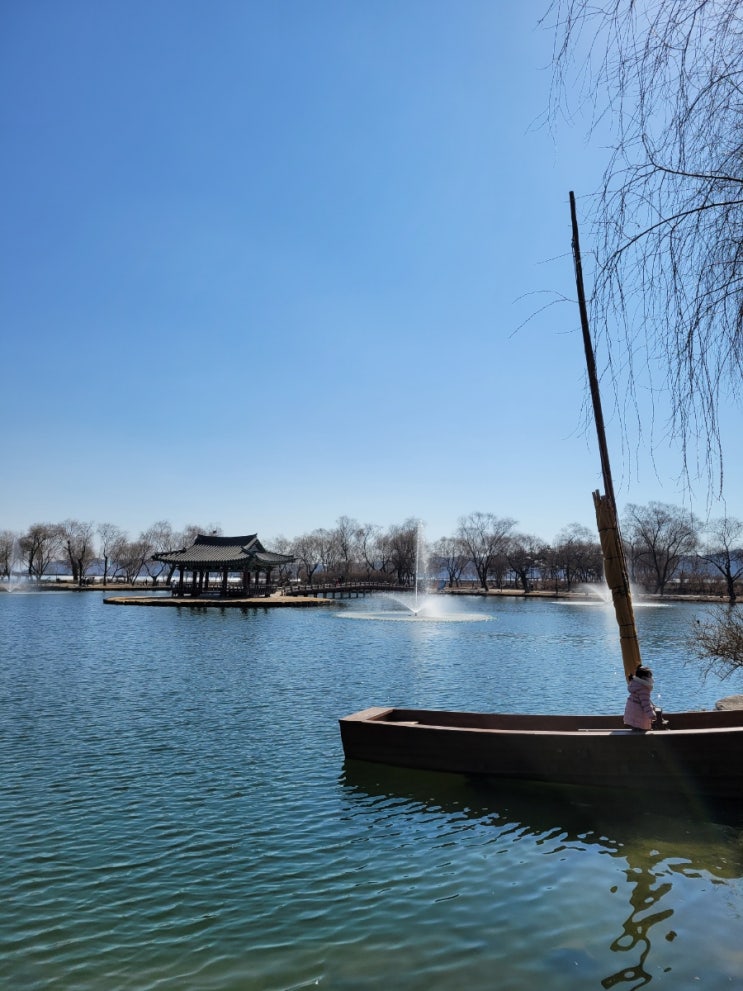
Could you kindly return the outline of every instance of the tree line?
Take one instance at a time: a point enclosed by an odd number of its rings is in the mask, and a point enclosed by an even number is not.
[[[459,518],[455,533],[423,545],[420,522],[412,518],[385,528],[341,516],[332,528],[318,528],[293,538],[276,537],[269,549],[294,557],[294,562],[279,569],[278,582],[293,580],[307,584],[361,580],[409,586],[416,574],[443,580],[454,589],[467,583],[485,590],[516,586],[528,593],[536,588],[566,589],[602,580],[603,569],[599,540],[588,528],[576,523],[567,526],[550,542],[517,529],[517,520],[483,512],[474,512]],[[58,570],[62,561],[76,584],[85,584],[92,572],[104,579],[131,582],[145,578],[154,584],[171,579],[172,569],[152,557],[189,546],[199,533],[222,534],[220,526],[192,524],[176,531],[168,521],[158,521],[134,538],[112,523],[97,524],[70,519],[57,523],[35,523],[24,532],[0,531],[0,576],[7,581],[19,573],[36,582]],[[628,504],[622,517],[622,530],[631,581],[645,592],[664,594],[670,587],[687,592],[713,591],[735,604],[743,576],[743,522],[730,516],[702,524],[694,515],[677,506],[652,501],[646,505]]]

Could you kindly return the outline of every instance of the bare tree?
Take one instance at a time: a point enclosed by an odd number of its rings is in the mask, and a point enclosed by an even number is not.
[[[365,570],[367,581],[374,572],[383,572],[385,558],[383,552],[383,544],[380,540],[381,528],[374,524],[369,523],[360,525],[358,533],[358,544],[359,564]]]
[[[141,537],[135,541],[129,541],[122,535],[121,539],[114,544],[111,550],[111,558],[115,564],[114,575],[122,574],[128,583],[134,583],[144,568],[147,558],[152,552],[150,543]]]
[[[295,557],[292,547],[292,542],[281,534],[271,541],[271,548],[273,552],[291,557]],[[296,572],[296,563],[292,561],[280,563],[277,567],[277,579],[279,584],[285,584]]]
[[[14,532],[10,530],[4,530],[0,532],[0,576],[7,578],[8,582],[11,580],[13,567],[17,557],[18,549],[17,545],[18,539],[18,535]]]
[[[665,0],[643,4],[613,0],[551,0],[545,20],[555,23],[552,116],[567,106],[566,93],[580,93],[605,146],[612,148],[592,215],[597,252],[592,325],[604,335],[618,397],[635,393],[641,377],[667,376],[662,385],[670,390],[672,431],[682,442],[684,468],[693,467],[690,448],[701,437],[701,458],[711,486],[721,492],[723,458],[718,413],[722,397],[742,398],[743,366],[743,8],[738,0]]]
[[[463,574],[467,567],[469,560],[465,547],[460,539],[456,537],[443,537],[434,543],[431,550],[431,560],[437,571],[446,571],[449,587],[459,586]]]
[[[317,547],[323,572],[329,579],[336,576],[339,554],[335,532],[323,528],[319,528],[312,532],[317,542]]]
[[[737,597],[735,584],[743,575],[743,521],[729,517],[725,517],[710,522],[707,527],[707,540],[700,554],[702,559],[710,564],[722,575],[726,585],[728,601],[731,605],[735,604]]]
[[[601,578],[603,567],[600,543],[587,527],[574,523],[563,529],[554,540],[551,551],[553,564],[563,576],[569,591],[575,582],[586,583],[597,581]]]
[[[174,567],[159,561],[152,560],[153,555],[164,554],[183,546],[183,536],[175,532],[168,521],[162,520],[156,522],[145,531],[140,534],[138,543],[147,547],[142,566],[155,586],[164,570],[168,570],[167,581],[172,577]]]
[[[312,586],[313,576],[322,563],[322,542],[316,532],[298,536],[291,544],[291,553],[297,558],[300,568],[300,573],[303,572],[307,583]]]
[[[490,513],[474,512],[459,519],[457,534],[475,570],[482,588],[488,590],[488,579],[496,565],[498,557],[505,552],[508,534],[515,525],[516,521],[509,518],[500,518]]]
[[[63,537],[59,524],[38,523],[31,526],[19,539],[19,548],[29,577],[40,581],[51,563],[61,551],[63,544]]]
[[[675,575],[684,557],[695,553],[698,540],[698,525],[693,515],[678,507],[651,501],[647,506],[628,505],[625,510],[622,530],[630,545],[635,571],[639,565],[644,565],[647,575],[651,577],[655,593],[663,594],[667,584]]]
[[[378,528],[372,546],[376,571],[380,574],[385,582],[390,581],[395,572],[397,556],[394,534],[390,530],[384,531]]]
[[[103,562],[103,583],[107,585],[109,569],[112,558],[112,551],[115,546],[125,539],[125,534],[119,527],[111,523],[103,523],[98,526],[97,531],[100,542],[100,556]]]
[[[88,568],[93,563],[95,556],[95,551],[93,542],[94,526],[93,522],[82,522],[77,520],[69,519],[63,522],[60,527],[63,542],[67,555],[73,579],[76,584],[82,585]]]
[[[689,647],[693,655],[702,662],[704,675],[713,674],[723,679],[743,669],[743,613],[738,606],[721,606],[703,621],[698,619],[696,627],[688,642]]]
[[[505,556],[509,566],[515,574],[525,593],[529,593],[531,589],[531,579],[534,569],[543,564],[546,556],[546,546],[540,538],[529,534],[514,534],[507,539],[505,550]]]
[[[341,579],[345,581],[350,577],[355,561],[355,557],[359,539],[360,528],[357,521],[344,515],[338,518],[334,532],[339,564],[341,571]]]
[[[395,524],[389,527],[386,534],[386,542],[390,557],[389,562],[390,570],[394,572],[399,585],[411,585],[416,575],[417,567],[417,555],[420,525],[418,520],[410,518],[400,524]]]

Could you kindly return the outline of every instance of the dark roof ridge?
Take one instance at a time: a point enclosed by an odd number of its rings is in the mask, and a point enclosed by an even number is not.
[[[200,545],[219,546],[244,546],[250,543],[256,539],[257,533],[241,536],[223,536],[200,534],[197,535],[192,546]]]

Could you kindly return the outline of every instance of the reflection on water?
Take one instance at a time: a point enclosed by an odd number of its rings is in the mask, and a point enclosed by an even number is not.
[[[447,615],[414,613],[391,609],[387,611],[345,611],[338,614],[341,619],[390,622],[431,623],[466,623],[487,621],[488,617],[481,614],[469,613],[445,614]]]
[[[662,958],[664,948],[678,937],[671,921],[675,912],[674,884],[685,879],[708,878],[712,886],[743,878],[743,834],[734,826],[715,823],[706,818],[692,819],[685,808],[683,818],[672,807],[664,814],[646,812],[615,797],[578,788],[530,783],[494,781],[345,761],[341,784],[362,815],[372,814],[392,800],[397,815],[466,820],[492,832],[492,844],[526,843],[552,856],[571,848],[618,861],[626,881],[623,892],[627,913],[620,931],[610,943],[612,969],[604,975],[596,974],[603,988],[640,988],[653,980],[653,949]],[[557,966],[568,963],[586,970],[591,958],[574,948],[552,950],[547,961]],[[743,979],[743,955],[739,955],[727,974],[723,964],[718,975],[707,975],[713,981]],[[619,893],[619,885],[612,885],[611,893]]]

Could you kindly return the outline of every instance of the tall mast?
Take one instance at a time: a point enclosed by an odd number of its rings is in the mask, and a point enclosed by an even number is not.
[[[620,641],[625,675],[629,678],[641,663],[640,651],[632,603],[628,573],[618,520],[595,358],[588,319],[583,279],[577,218],[574,192],[570,191],[572,231],[572,246],[583,341],[599,449],[605,494],[594,490],[593,496],[604,565],[605,578],[610,589],[620,633]]]

